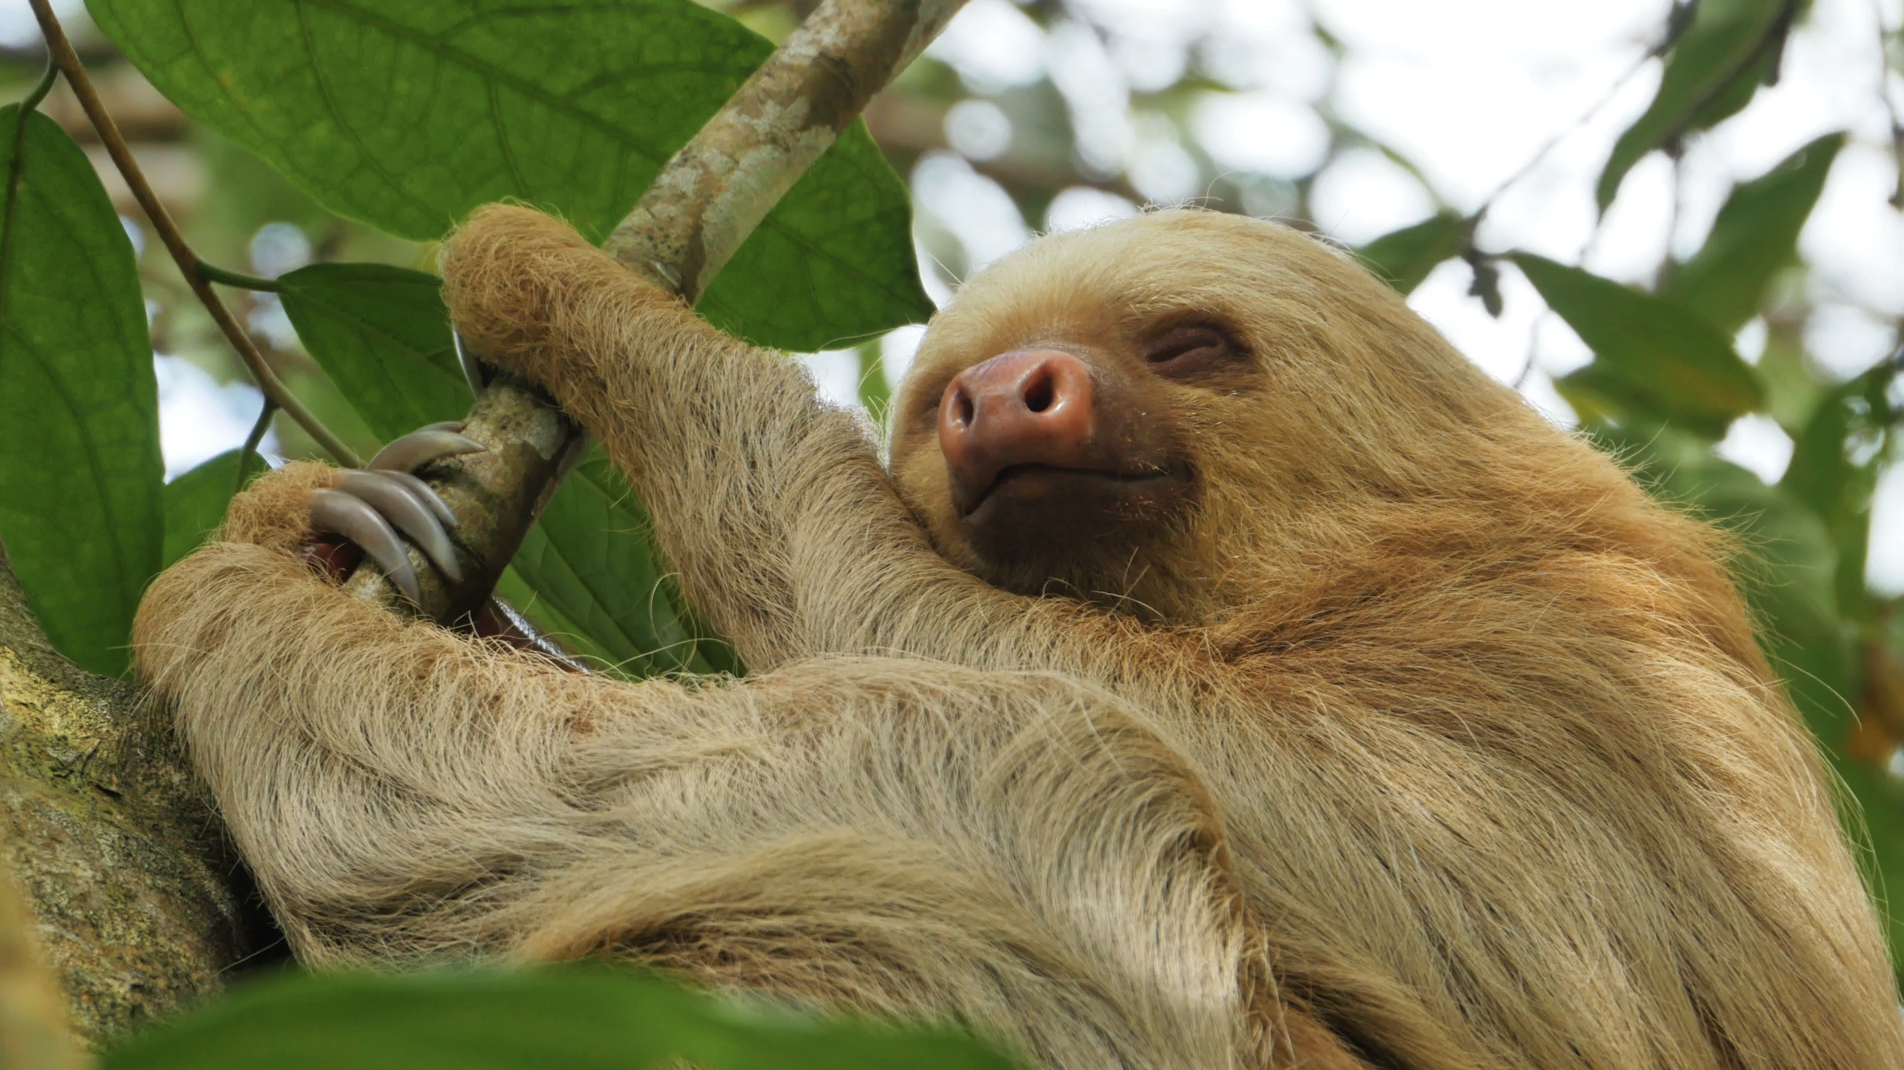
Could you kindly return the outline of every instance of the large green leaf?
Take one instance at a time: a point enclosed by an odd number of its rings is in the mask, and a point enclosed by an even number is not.
[[[284,978],[253,985],[145,1033],[105,1054],[104,1070],[544,1070],[636,1070],[685,1065],[724,1070],[1006,1070],[1013,1064],[966,1035],[941,1028],[902,1029],[875,1023],[818,1020],[758,1007],[741,1008],[641,974],[605,968],[571,968],[522,972],[440,972],[399,976],[372,974]]]
[[[241,478],[240,465],[247,480],[267,470],[269,466],[260,455],[241,450],[231,450],[210,459],[168,483],[163,490],[164,521],[163,566],[168,568],[194,550],[220,525]]]
[[[536,597],[521,609],[557,637],[579,633],[621,674],[638,677],[671,671],[713,672],[732,668],[722,645],[703,636],[659,562],[663,559],[651,540],[649,520],[620,472],[596,446],[570,472],[515,556],[512,569]]]
[[[463,417],[471,404],[470,390],[454,352],[447,311],[440,296],[440,279],[430,274],[377,264],[316,264],[280,277],[283,306],[304,345],[377,436],[389,441],[429,423]]]
[[[1438,264],[1461,253],[1469,238],[1467,222],[1458,214],[1442,212],[1424,221],[1374,239],[1357,250],[1357,255],[1381,278],[1403,294],[1411,293]]]
[[[1761,177],[1735,187],[1722,208],[1702,249],[1668,276],[1661,293],[1698,312],[1722,331],[1735,332],[1757,313],[1765,289],[1776,273],[1794,260],[1797,238],[1819,195],[1833,161],[1844,142],[1843,134],[1830,134],[1810,142]]]
[[[1691,131],[1707,128],[1745,107],[1783,42],[1782,28],[1788,24],[1790,0],[1702,0],[1693,22],[1668,53],[1660,87],[1646,112],[1618,139],[1596,185],[1596,199],[1602,212],[1611,204],[1625,176],[1642,157]]]
[[[1669,419],[1681,427],[1710,436],[1722,434],[1730,420],[1759,406],[1763,388],[1723,334],[1690,310],[1665,299],[1532,254],[1518,252],[1511,257],[1549,304],[1596,353],[1596,362],[1558,382],[1563,394],[1580,408],[1618,418],[1648,417]]]
[[[581,3],[557,0],[89,0],[94,19],[151,81],[185,111],[264,158],[326,207],[407,238],[429,241],[479,204],[512,197],[560,213],[597,241],[628,211],[659,169],[770,52],[768,43],[730,18],[685,0]],[[714,322],[764,345],[813,350],[927,316],[932,310],[917,279],[905,190],[858,123],[790,191],[705,294],[701,309]]]
[[[160,566],[163,527],[156,382],[143,302],[131,243],[85,153],[53,121],[10,105],[0,113],[0,345],[0,538],[33,611],[54,646],[87,670],[116,675],[126,669],[130,625],[143,589]]]

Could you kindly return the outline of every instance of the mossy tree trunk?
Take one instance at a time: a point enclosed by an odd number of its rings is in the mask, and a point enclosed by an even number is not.
[[[236,861],[225,845],[222,826],[197,788],[169,730],[142,707],[130,684],[85,673],[52,650],[29,613],[19,586],[0,552],[0,860],[22,890],[32,916],[33,940],[67,992],[73,1029],[91,1047],[219,988],[223,975],[250,952],[245,895]]]

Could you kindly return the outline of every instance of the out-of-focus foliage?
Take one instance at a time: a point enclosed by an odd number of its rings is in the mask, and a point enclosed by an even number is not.
[[[948,1030],[910,1029],[847,1021],[821,1021],[766,1007],[741,1007],[626,969],[574,967],[533,971],[301,977],[258,983],[105,1053],[103,1070],[313,1070],[546,1070],[637,1070],[690,1065],[715,1070],[1008,1070],[1014,1065],[968,1037]]]

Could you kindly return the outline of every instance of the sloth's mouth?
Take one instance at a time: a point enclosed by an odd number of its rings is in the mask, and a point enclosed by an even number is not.
[[[1020,505],[1037,505],[1041,499],[1099,497],[1108,493],[1114,497],[1123,489],[1164,482],[1177,477],[1170,468],[1131,472],[1103,469],[1063,467],[1038,463],[1023,463],[1006,467],[960,511],[961,519],[971,519],[995,501],[1011,500]]]
[[[1110,468],[1067,468],[1057,465],[1007,465],[978,494],[953,504],[966,532],[986,542],[1002,538],[1015,541],[1004,529],[1037,529],[1050,535],[1102,535],[1106,526],[1152,516],[1190,489],[1190,478],[1182,466],[1160,466],[1132,473]]]

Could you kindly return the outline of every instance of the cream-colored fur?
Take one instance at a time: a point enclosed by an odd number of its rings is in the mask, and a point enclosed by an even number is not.
[[[1037,243],[977,278],[935,322],[897,411],[891,475],[847,415],[819,405],[794,365],[727,339],[542,215],[491,207],[451,240],[444,265],[448,303],[477,350],[548,385],[628,471],[689,594],[757,671],[744,681],[611,683],[393,618],[341,595],[297,563],[299,501],[323,469],[298,465],[262,480],[237,501],[223,538],[161,576],[142,605],[135,640],[141,678],[173,704],[195,759],[301,958],[313,964],[614,954],[794,1000],[965,1021],[1049,1067],[1344,1066],[1359,1057],[1391,1067],[1899,1067],[1904,1051],[1890,965],[1808,739],[1761,658],[1708,529],[1654,506],[1619,470],[1476,371],[1364,270],[1310,239],[1264,222],[1176,211]],[[936,443],[919,422],[951,373],[1010,347],[1057,339],[1120,360],[1132,330],[1190,310],[1222,318],[1248,342],[1258,378],[1236,392],[1175,389],[1155,416],[1183,426],[1202,492],[1195,512],[1110,571],[1040,598],[995,589],[949,519]]]

